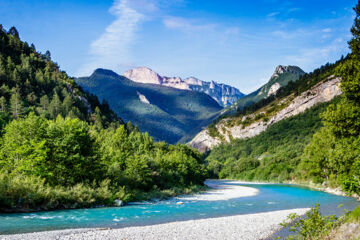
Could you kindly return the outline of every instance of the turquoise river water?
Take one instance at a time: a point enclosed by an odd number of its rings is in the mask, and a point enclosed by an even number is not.
[[[354,198],[338,196],[293,185],[279,184],[238,184],[231,182],[223,181],[224,184],[244,185],[258,189],[259,193],[255,196],[245,197],[223,201],[184,201],[183,205],[176,205],[176,199],[151,203],[142,203],[130,204],[124,207],[65,210],[17,214],[0,214],[0,234],[31,232],[60,229],[77,228],[102,227],[119,228],[129,226],[147,225],[168,222],[184,220],[216,217],[264,212],[289,209],[311,207],[320,202],[322,214],[335,214],[340,215],[346,210],[353,210],[359,203]],[[338,207],[341,203],[343,207]]]

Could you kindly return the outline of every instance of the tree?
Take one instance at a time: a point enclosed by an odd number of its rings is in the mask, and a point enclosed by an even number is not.
[[[14,119],[17,119],[22,114],[23,110],[22,101],[19,91],[19,89],[13,89],[13,92],[11,96],[10,103],[10,107],[11,113]]]
[[[101,163],[98,154],[98,146],[95,142],[95,138],[90,133],[88,124],[78,119],[65,119],[60,116],[58,116],[55,121],[50,121],[46,134],[47,140],[47,147],[50,149],[48,157],[48,165],[52,172],[52,177],[47,180],[53,185],[57,185],[57,184],[70,186],[82,182],[87,182],[91,183],[95,180],[101,179],[104,171],[103,165]]]
[[[95,110],[95,123],[94,121],[95,126],[99,129],[102,129],[103,128],[102,119],[102,115],[100,110],[99,107],[96,107]]]
[[[63,109],[65,113],[69,113],[70,112],[72,108],[74,103],[73,104],[73,100],[71,96],[72,95],[67,95],[64,99],[62,106],[62,110]]]
[[[51,54],[49,50],[47,50],[45,54],[45,56],[47,60],[51,60]]]
[[[60,113],[61,115],[62,109],[62,104],[59,96],[55,91],[53,98],[51,102],[50,101],[49,110],[50,115],[54,120]]]
[[[6,111],[7,103],[7,102],[4,96],[3,95],[0,99],[0,111],[4,113]]]
[[[3,139],[3,145],[0,151],[0,168],[5,169],[12,173],[18,173],[26,175],[35,175],[45,177],[49,173],[46,164],[47,154],[48,150],[46,146],[45,136],[46,122],[33,114],[31,114],[25,119],[14,120],[5,127],[5,133]]]
[[[48,109],[49,105],[49,100],[47,95],[45,95],[41,97],[40,100],[40,104],[42,108],[42,110],[46,111]]]
[[[329,106],[322,116],[324,127],[319,133],[315,134],[311,142],[308,146],[303,156],[302,163],[315,180],[320,183],[334,177],[336,182],[341,184],[344,191],[352,193],[359,193],[360,191],[360,131],[360,34],[360,0],[358,3],[354,9],[356,14],[354,25],[351,30],[353,37],[349,44],[351,51],[350,58],[339,65],[336,69],[336,74],[342,78],[341,83],[341,87],[343,95],[338,103]]]
[[[18,39],[19,39],[19,34],[17,30],[13,25],[9,30],[9,34]]]

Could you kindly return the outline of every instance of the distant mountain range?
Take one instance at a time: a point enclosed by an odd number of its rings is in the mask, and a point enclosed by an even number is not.
[[[239,108],[242,108],[276,93],[279,88],[286,85],[288,82],[298,80],[305,72],[298,67],[294,66],[278,66],[275,70],[268,83],[249,95],[244,96],[238,89],[224,84],[220,84],[213,82],[205,82],[193,77],[187,78],[183,80],[178,77],[166,77],[162,76],[148,68],[144,67],[136,68],[129,70],[122,76],[110,70],[98,69],[89,77],[78,78],[76,81],[84,90],[97,95],[101,100],[105,99],[113,110],[126,121],[130,121],[134,124],[138,126],[141,131],[146,131],[157,140],[162,140],[170,143],[187,142],[209,124],[217,117],[224,114],[231,114]],[[222,111],[222,106],[229,106]]]
[[[89,77],[82,77],[75,80],[84,90],[97,95],[101,100],[105,99],[113,110],[126,121],[130,121],[134,124],[138,126],[141,131],[146,131],[157,140],[163,140],[169,143],[185,142],[189,140],[211,122],[219,114],[222,107],[211,97],[205,93],[180,89],[152,82],[144,83],[133,81],[112,71],[103,69],[98,69]]]
[[[181,79],[180,77],[170,77],[162,76],[150,69],[146,67],[140,67],[131,69],[122,74],[129,79],[135,82],[142,83],[148,83],[171,87],[179,89],[196,91],[206,93],[218,102],[222,106],[229,106],[244,96],[244,94],[234,87],[224,84],[220,84],[213,81],[209,82],[203,81],[198,79],[194,77],[190,77],[185,79]]]

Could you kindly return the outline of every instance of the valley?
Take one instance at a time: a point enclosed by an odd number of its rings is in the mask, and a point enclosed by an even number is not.
[[[121,0],[110,3],[71,2],[66,0],[60,4],[51,1],[46,4],[37,2],[27,5],[21,2],[0,3],[0,14],[5,20],[4,26],[0,24],[0,239],[243,239],[249,240],[264,239],[333,240],[360,239],[360,0],[349,16],[349,3],[327,3],[328,9],[315,1],[311,4],[296,2],[270,4],[266,1],[260,4],[232,2],[227,5],[217,1],[197,3]],[[34,33],[41,16],[54,26],[44,34]],[[15,16],[28,16],[35,8],[38,15],[25,18]],[[351,22],[350,34],[341,28]],[[45,49],[49,46],[54,48],[54,55]],[[21,31],[8,23],[14,22]],[[30,40],[39,42],[37,48]]]

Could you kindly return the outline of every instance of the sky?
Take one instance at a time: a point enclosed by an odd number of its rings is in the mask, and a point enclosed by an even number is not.
[[[352,8],[358,2],[354,0],[223,0],[64,0],[0,0],[0,23],[7,29],[14,25],[18,30],[22,40],[35,44],[37,50],[43,52],[50,50],[52,59],[72,77],[88,76],[97,68],[110,69],[120,74],[133,67],[146,66],[164,76],[179,76],[183,78],[193,76],[206,81],[214,81],[234,86],[244,93],[250,93],[268,81],[277,65],[296,65],[309,72],[329,62],[334,62],[349,52],[347,41],[351,39],[350,29],[355,15]]]

